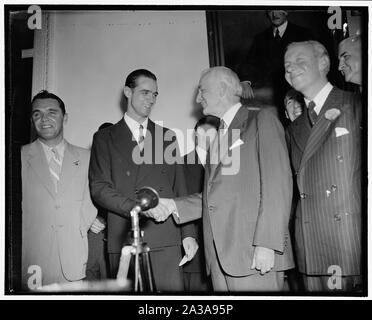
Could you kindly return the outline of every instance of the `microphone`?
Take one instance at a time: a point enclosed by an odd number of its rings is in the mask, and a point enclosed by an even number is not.
[[[134,241],[133,244],[138,246],[141,237],[141,233],[139,227],[139,213],[148,210],[157,206],[159,202],[159,196],[156,190],[150,187],[142,187],[136,194],[136,204],[130,212],[132,228],[132,232]]]
[[[132,210],[133,210],[137,213],[148,210],[157,206],[159,202],[159,196],[156,190],[150,187],[142,187],[141,189],[136,192],[136,205],[134,206]]]

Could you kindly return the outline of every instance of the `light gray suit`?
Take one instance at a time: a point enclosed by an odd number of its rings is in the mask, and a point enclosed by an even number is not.
[[[203,217],[203,228],[207,269],[209,274],[217,259],[224,274],[235,277],[242,277],[257,274],[257,270],[251,268],[255,246],[260,246],[276,250],[274,271],[283,271],[293,267],[293,260],[288,228],[292,191],[292,179],[283,128],[270,110],[250,111],[242,106],[238,111],[229,127],[226,135],[222,139],[228,139],[225,151],[230,153],[235,151],[231,147],[236,145],[239,139],[244,143],[236,147],[241,149],[239,157],[233,159],[234,163],[240,162],[238,171],[231,175],[224,173],[224,166],[221,161],[217,165],[207,166],[205,176],[203,193],[176,199],[176,203],[180,218],[176,219],[180,224]],[[240,135],[233,137],[232,129],[240,130]],[[242,290],[248,291],[252,289],[247,287]]]
[[[66,143],[59,184],[57,193],[50,175],[48,163],[41,143],[37,140],[32,143],[23,147],[21,153],[22,167],[22,283],[27,289],[27,281],[30,276],[27,272],[29,267],[33,265],[40,266],[42,273],[42,285],[46,285],[59,280],[61,276],[69,281],[79,280],[85,277],[85,271],[88,254],[87,231],[96,217],[97,211],[91,201],[88,185],[88,169],[90,153],[88,150]]]

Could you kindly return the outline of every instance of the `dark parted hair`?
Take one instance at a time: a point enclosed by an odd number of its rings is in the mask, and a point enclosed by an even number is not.
[[[47,91],[48,90],[42,90],[34,96],[31,102],[31,106],[33,104],[35,100],[40,99],[53,99],[58,101],[60,109],[61,109],[63,115],[65,115],[66,112],[65,105],[61,98],[60,98],[56,95]]]
[[[285,102],[290,99],[292,99],[300,103],[303,108],[305,105],[304,97],[302,93],[295,90],[295,89],[292,88],[285,94],[284,101]],[[286,106],[286,103],[285,104]]]
[[[198,127],[206,124],[212,126],[217,130],[218,130],[220,124],[220,120],[218,117],[210,115],[203,117],[198,120],[194,128],[194,131],[196,131]]]
[[[137,79],[142,76],[148,78],[152,79],[155,81],[157,81],[157,79],[155,75],[151,72],[149,70],[143,69],[139,69],[135,70],[128,75],[125,82],[125,86],[130,87],[128,88],[134,89],[137,85]]]

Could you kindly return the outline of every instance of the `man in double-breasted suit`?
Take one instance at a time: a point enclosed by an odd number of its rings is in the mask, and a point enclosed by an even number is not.
[[[186,188],[181,164],[176,164],[171,154],[167,154],[165,150],[173,149],[179,155],[174,132],[156,124],[148,118],[158,93],[157,80],[154,74],[144,69],[138,69],[129,74],[125,82],[124,93],[127,99],[127,110],[123,118],[113,126],[99,131],[94,135],[89,175],[91,193],[93,198],[99,205],[108,210],[107,223],[108,251],[111,272],[111,276],[116,277],[119,265],[121,250],[124,245],[131,243],[129,233],[131,229],[130,212],[136,203],[136,191],[145,186],[155,188],[161,197],[172,197],[186,194]],[[151,250],[150,254],[156,287],[159,291],[183,291],[183,274],[179,264],[182,258],[182,244],[190,260],[193,257],[198,247],[194,237],[194,228],[181,228],[170,220],[164,223],[156,223],[151,219],[142,218],[139,225],[144,232],[144,240],[149,246]]]
[[[203,193],[175,199],[161,199],[159,206],[151,211],[155,220],[164,220],[171,212],[178,223],[194,220],[202,217],[207,272],[211,274],[214,291],[275,291],[283,289],[283,275],[285,270],[293,267],[293,263],[288,228],[292,191],[292,179],[283,128],[278,120],[270,110],[250,111],[240,104],[241,87],[238,76],[226,67],[214,67],[203,72],[200,80],[197,102],[202,104],[204,114],[220,117],[221,121],[219,132],[210,148],[210,154],[205,175]]]
[[[361,160],[360,119],[361,107],[358,95],[340,90],[329,83],[327,79],[330,63],[328,54],[324,46],[314,40],[290,44],[285,54],[286,79],[295,89],[303,93],[307,108],[289,127],[289,141],[293,167],[296,172],[300,201],[297,208],[295,227],[296,231],[296,250],[299,270],[303,275],[305,288],[310,291],[342,290],[347,291],[358,290],[361,280],[361,249],[362,241],[361,224],[362,220],[361,205]]]
[[[35,289],[41,285],[80,280],[84,278],[88,254],[87,232],[95,217],[97,211],[91,201],[88,184],[89,151],[71,144],[63,139],[63,126],[67,119],[64,103],[58,96],[43,90],[32,99],[32,122],[37,134],[38,139],[32,143],[23,147],[21,152],[22,162],[22,282],[24,289]]]

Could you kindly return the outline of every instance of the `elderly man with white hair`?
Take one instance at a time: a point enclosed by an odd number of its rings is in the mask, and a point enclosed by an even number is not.
[[[203,192],[173,200],[162,198],[158,207],[150,213],[158,221],[165,220],[171,213],[178,224],[202,218],[207,272],[211,275],[214,291],[234,292],[241,291],[283,291],[284,270],[294,267],[288,226],[292,194],[292,179],[283,128],[277,118],[270,110],[252,111],[241,105],[240,98],[242,90],[239,79],[233,71],[224,67],[214,67],[203,72],[199,84],[199,90],[196,101],[201,104],[205,115],[213,115],[221,118],[219,131],[210,148],[206,167]]]
[[[296,172],[297,183],[300,196],[296,214],[295,230],[296,236],[296,253],[299,271],[303,274],[305,288],[309,291],[327,291],[340,290],[350,292],[359,290],[361,284],[362,224],[361,195],[360,102],[359,95],[336,88],[326,79],[330,66],[330,60],[327,52],[323,45],[315,41],[291,43],[286,50],[284,62],[286,72],[285,76],[289,84],[305,96],[306,109],[291,125],[289,144],[293,167]]]

